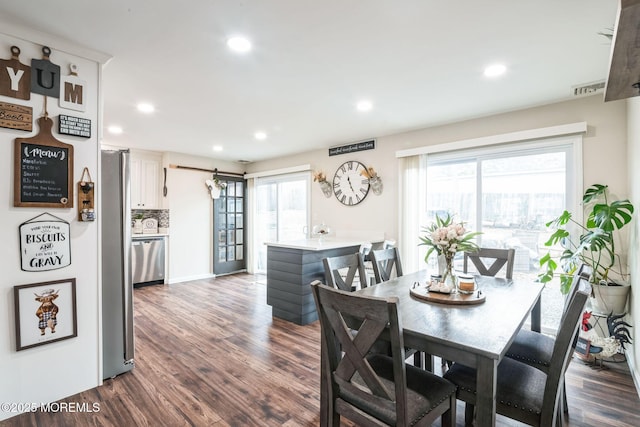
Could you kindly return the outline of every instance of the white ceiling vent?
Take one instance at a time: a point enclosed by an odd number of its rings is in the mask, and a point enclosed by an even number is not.
[[[583,84],[578,86],[572,86],[572,95],[575,97],[587,96],[605,92],[604,91],[605,85],[605,81],[604,80],[600,81]]]

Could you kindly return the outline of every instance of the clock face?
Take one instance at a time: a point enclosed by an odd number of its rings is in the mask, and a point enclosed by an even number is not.
[[[333,183],[333,188],[336,198],[342,203],[349,206],[357,205],[364,200],[368,193],[370,185],[368,179],[360,173],[366,171],[366,167],[362,163],[355,161],[347,161],[338,167],[334,176]]]

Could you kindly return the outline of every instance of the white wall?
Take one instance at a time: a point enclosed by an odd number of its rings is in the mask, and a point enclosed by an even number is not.
[[[631,291],[629,304],[632,328],[631,332],[633,344],[628,355],[629,363],[633,370],[636,387],[640,389],[640,344],[638,340],[640,327],[640,291],[638,287],[640,283],[640,222],[637,217],[640,213],[640,171],[637,166],[640,162],[640,96],[628,100],[627,122],[628,126],[628,155],[630,198],[636,209],[631,236],[629,259],[631,278]]]
[[[32,93],[30,101],[0,96],[0,101],[33,107],[34,129],[30,132],[0,128],[0,168],[2,176],[0,188],[0,257],[1,262],[0,297],[0,402],[51,402],[96,386],[101,382],[100,335],[100,300],[98,266],[98,222],[77,222],[77,196],[72,209],[50,208],[13,208],[13,145],[15,139],[35,136],[39,131],[35,120],[43,114],[44,97]],[[29,66],[32,58],[41,59],[43,43],[52,48],[51,61],[61,67],[61,75],[68,75],[70,62],[79,66],[79,77],[86,81],[87,108],[85,112],[59,109],[57,98],[48,98],[48,112],[54,123],[54,135],[59,141],[74,145],[74,189],[84,167],[88,167],[94,180],[98,177],[99,81],[100,62],[108,57],[97,54],[89,60],[73,54],[74,48],[64,43],[2,22],[2,31],[11,32],[14,36],[0,34],[0,57],[8,59],[11,45],[21,48],[20,62]],[[77,337],[16,352],[13,286],[64,279],[76,278],[77,316]],[[71,227],[71,265],[62,269],[42,272],[25,272],[21,270],[18,231],[19,224],[47,211],[69,222]],[[91,119],[92,127],[90,139],[56,134],[58,114],[63,114]],[[0,411],[0,419],[11,417],[17,413]],[[33,312],[34,328],[38,319]]]
[[[167,200],[162,203],[164,207],[170,209],[169,264],[169,283],[205,278],[213,276],[213,249],[212,245],[213,223],[212,219],[213,211],[213,202],[205,185],[205,180],[212,177],[212,173],[189,170],[170,168],[170,164],[223,171],[240,173],[244,171],[244,166],[237,163],[173,153],[164,153],[163,166],[167,168]]]
[[[525,130],[586,121],[588,125],[588,131],[584,139],[584,161],[585,169],[584,184],[603,183],[609,184],[613,192],[621,196],[627,195],[626,128],[625,103],[621,101],[605,104],[600,95],[456,123],[388,136],[378,136],[376,149],[356,153],[329,157],[326,149],[248,164],[248,173],[283,168],[310,162],[312,169],[324,171],[330,181],[338,165],[347,160],[357,160],[375,168],[384,183],[383,195],[377,196],[370,193],[364,201],[355,207],[347,207],[340,204],[335,197],[325,199],[317,183],[312,183],[311,211],[313,224],[323,221],[339,233],[345,230],[367,231],[371,230],[382,231],[387,238],[398,238],[398,162],[394,153],[399,150]]]

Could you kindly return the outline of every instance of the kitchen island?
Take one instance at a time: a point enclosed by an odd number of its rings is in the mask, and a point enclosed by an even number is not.
[[[317,238],[283,242],[267,242],[267,304],[272,305],[272,316],[287,320],[300,325],[305,325],[318,319],[311,290],[310,283],[315,280],[325,282],[324,275],[323,258],[357,253],[363,241],[352,239],[324,238]]]

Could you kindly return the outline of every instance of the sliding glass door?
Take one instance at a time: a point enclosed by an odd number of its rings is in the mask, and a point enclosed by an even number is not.
[[[534,281],[539,271],[539,259],[549,249],[543,245],[550,234],[545,224],[569,206],[574,197],[572,175],[573,154],[571,144],[533,146],[521,144],[490,149],[465,151],[429,155],[427,163],[426,209],[426,223],[433,221],[438,214],[453,213],[457,219],[465,222],[470,230],[482,232],[477,241],[483,247],[515,249],[514,277]],[[556,284],[549,284],[550,292],[545,292],[544,301],[543,325],[548,331],[556,328],[562,308],[562,296]],[[462,254],[454,262],[455,269],[462,270]],[[435,257],[431,262],[435,265]]]
[[[266,249],[265,242],[298,240],[306,238],[309,221],[309,172],[301,173],[282,175],[260,178],[256,179],[255,194],[256,213],[254,221],[255,239],[254,238],[255,270],[258,274],[266,272]]]

